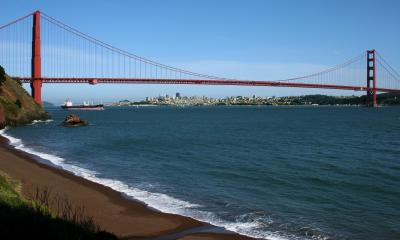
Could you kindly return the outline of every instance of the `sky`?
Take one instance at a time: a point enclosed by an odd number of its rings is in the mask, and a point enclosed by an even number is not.
[[[89,35],[129,52],[166,64],[184,68],[191,71],[220,76],[245,79],[260,79],[269,80],[287,78],[316,72],[341,63],[369,49],[377,49],[395,69],[400,69],[400,0],[356,0],[352,1],[338,0],[334,1],[308,0],[301,1],[293,0],[218,0],[187,1],[183,0],[90,1],[18,0],[1,0],[0,26],[37,9]],[[76,101],[89,100],[108,102],[124,99],[137,100],[143,99],[147,96],[172,95],[178,92],[186,96],[200,96],[223,97],[236,95],[251,96],[274,96],[297,95],[317,93],[340,95],[356,94],[355,92],[330,90],[313,90],[294,88],[169,85],[103,85],[43,84],[43,99],[57,104],[68,98]]]

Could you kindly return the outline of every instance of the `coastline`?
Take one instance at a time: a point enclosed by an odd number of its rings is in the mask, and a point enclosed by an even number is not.
[[[88,180],[61,169],[39,162],[37,157],[16,149],[11,146],[7,138],[0,136],[0,170],[6,173],[12,178],[21,182],[22,190],[22,195],[27,196],[37,188],[49,188],[53,193],[64,196],[70,200],[72,204],[85,207],[85,211],[87,215],[93,217],[94,221],[103,229],[113,233],[120,238],[127,239],[155,239],[159,240],[174,239],[196,240],[221,239],[252,239],[252,238],[237,234],[185,216],[160,212],[154,209],[150,208],[145,204],[123,196],[123,194],[108,187]]]

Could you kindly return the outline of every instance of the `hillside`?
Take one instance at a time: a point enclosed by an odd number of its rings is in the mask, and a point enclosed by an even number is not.
[[[305,95],[303,96],[299,96],[283,97],[283,102],[290,102],[291,105],[303,105],[307,103],[323,105],[366,105],[366,95],[358,96],[338,96],[316,95]],[[377,95],[377,101],[378,105],[384,106],[395,105],[400,105],[400,93],[382,93]]]
[[[10,126],[14,126],[21,125],[28,123],[34,120],[44,120],[49,118],[49,115],[45,112],[44,108],[37,104],[19,82],[9,77],[4,73],[4,69],[0,65],[0,124],[5,120],[6,125]]]

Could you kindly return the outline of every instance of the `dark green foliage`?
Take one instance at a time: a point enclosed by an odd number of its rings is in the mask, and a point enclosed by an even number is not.
[[[400,93],[386,93],[384,94],[378,94],[377,97],[378,104],[383,105],[400,105]]]
[[[4,68],[0,65],[0,85],[1,85],[6,81],[6,77]]]
[[[69,239],[74,239],[113,240],[118,238],[107,232],[100,230],[90,217],[86,217],[82,209],[72,206],[68,200],[51,195],[51,191],[47,189],[38,190],[32,195],[33,201],[27,200],[21,197],[16,189],[15,183],[13,183],[4,177],[0,175],[0,239],[42,239],[46,240]],[[49,205],[53,203],[58,207],[56,212],[50,211]]]
[[[322,95],[303,95],[305,96],[293,97],[289,97],[292,105],[312,104],[327,105],[366,105],[366,95],[358,96],[349,96],[341,97]],[[378,105],[400,105],[400,93],[384,93],[380,94],[377,94],[377,99]]]
[[[22,104],[20,100],[18,98],[15,102],[15,103],[18,107],[19,108],[23,107],[22,106]]]
[[[101,231],[93,232],[84,225],[80,226],[59,218],[52,218],[51,214],[44,211],[39,211],[39,210],[27,205],[23,205],[16,207],[11,207],[0,202],[0,239],[58,239],[118,239],[111,234]]]

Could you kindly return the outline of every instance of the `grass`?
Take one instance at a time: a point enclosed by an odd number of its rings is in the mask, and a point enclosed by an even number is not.
[[[113,235],[102,230],[95,223],[92,218],[85,216],[84,208],[73,206],[67,198],[52,194],[51,190],[46,188],[42,189],[37,188],[30,194],[29,199],[24,198],[20,193],[20,184],[0,172],[0,239],[95,239],[103,240],[108,239],[118,239]]]

